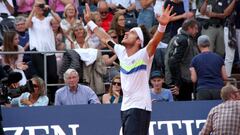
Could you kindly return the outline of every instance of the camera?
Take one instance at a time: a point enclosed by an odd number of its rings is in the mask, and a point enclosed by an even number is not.
[[[20,86],[17,88],[12,88],[11,85],[18,82],[22,79],[22,77],[21,73],[17,72],[14,72],[10,66],[6,65],[0,70],[3,70],[5,72],[6,76],[2,79],[0,81],[0,105],[5,105],[3,104],[9,103],[9,98],[14,98],[20,96],[22,93],[27,92],[31,93],[35,91],[34,90],[33,84],[31,80],[28,80],[26,84],[24,86]]]
[[[45,8],[45,4],[39,4],[38,6],[39,8],[44,9]]]
[[[52,9],[46,8],[45,4],[39,4],[38,7],[42,9],[44,13],[42,14],[46,17],[47,17],[51,10]]]

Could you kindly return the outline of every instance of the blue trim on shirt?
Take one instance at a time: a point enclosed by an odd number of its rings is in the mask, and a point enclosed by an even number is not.
[[[141,65],[139,66],[135,68],[134,68],[128,72],[129,71],[127,71],[122,68],[120,68],[120,71],[124,74],[131,74],[141,70],[146,70],[147,68],[147,66],[145,65]]]

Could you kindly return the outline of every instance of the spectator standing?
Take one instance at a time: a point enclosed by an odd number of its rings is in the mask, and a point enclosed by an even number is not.
[[[199,7],[201,15],[206,15],[208,19],[204,19],[202,22],[202,26],[203,26],[202,30],[202,34],[205,35],[209,36],[210,42],[210,50],[217,53],[218,54],[223,57],[224,57],[225,52],[224,45],[224,32],[223,25],[224,27],[225,17],[226,17],[230,14],[233,9],[233,7],[230,3],[229,5],[227,0],[199,0]],[[231,1],[233,2],[237,1],[235,0]]]
[[[24,107],[41,106],[47,106],[49,101],[48,97],[46,95],[45,83],[44,82],[40,77],[34,77],[31,79],[33,86],[33,91],[31,92],[25,92],[21,94],[22,95],[18,97],[11,100],[11,105],[17,105],[19,107]]]
[[[163,88],[164,80],[164,76],[160,71],[154,70],[156,71],[152,71],[150,77],[150,83],[152,87],[151,90],[151,98],[152,102],[163,102],[161,101],[167,102],[171,102],[173,101],[173,97],[172,93],[170,89]]]
[[[114,11],[116,12],[114,13],[125,14],[126,14],[130,12],[135,10],[135,0],[106,0],[106,3],[107,1],[109,7]]]
[[[240,1],[237,1],[235,10],[236,12],[235,22],[236,26],[236,32],[237,44],[238,48],[239,60],[240,58]]]
[[[89,48],[88,44],[86,42],[85,44],[85,39],[87,35],[87,33],[84,27],[79,23],[77,23],[77,25],[76,23],[74,27],[73,25],[73,30],[72,37],[74,42],[73,45],[74,45],[71,49],[85,48]]]
[[[26,27],[29,28],[29,38],[30,50],[35,51],[45,52],[49,52],[56,51],[55,39],[53,31],[51,25],[54,20],[54,18],[57,22],[61,22],[61,18],[54,11],[50,9],[48,5],[46,5],[44,0],[36,0],[33,9],[27,19],[26,23]],[[44,55],[39,53],[40,54],[36,54],[32,55],[32,58],[33,66],[36,70],[38,76],[39,76],[44,79],[44,73],[46,72],[47,74],[47,83],[55,83],[58,81],[57,70],[56,58],[55,54],[51,53],[46,54],[47,58],[46,57],[47,63],[47,71],[45,71],[44,70]],[[50,101],[53,102],[56,89],[52,87],[52,89],[49,89],[50,95]],[[47,13],[47,11],[52,14],[44,17],[44,13]]]
[[[4,13],[8,15],[9,16],[14,14],[14,10],[13,1],[11,0],[0,0],[0,14],[4,14]]]
[[[104,104],[112,104],[121,103],[122,101],[122,94],[121,83],[120,76],[118,75],[114,77],[113,77],[112,81],[110,85],[108,93],[104,94],[102,98],[103,105]]]
[[[18,13],[19,14],[28,16],[33,8],[34,4],[34,0],[16,0],[16,3],[18,7],[17,11]]]
[[[60,25],[67,40],[65,40],[66,49],[72,49],[73,44],[73,40],[71,36],[73,31],[72,32],[72,27],[77,23],[78,23],[82,25],[84,24],[81,24],[82,22],[82,20],[80,20],[77,18],[78,16],[76,7],[72,4],[69,4],[65,6],[64,13],[63,12],[64,19],[61,20]]]
[[[124,46],[114,43],[110,37],[106,33],[101,31],[94,22],[90,20],[91,18],[90,7],[86,3],[86,12],[84,17],[88,27],[99,37],[100,37],[101,41],[109,45],[114,45],[114,50],[120,61],[120,71],[122,87],[123,91],[123,99],[121,109],[121,114],[123,133],[125,135],[147,135],[151,116],[151,111],[152,109],[150,93],[149,84],[148,85],[150,71],[154,53],[155,53],[157,46],[162,38],[165,30],[166,26],[171,19],[175,15],[169,16],[172,9],[169,5],[164,11],[162,15],[158,17],[159,25],[158,30],[150,41],[150,36],[147,30],[144,26],[132,28],[129,32],[126,32],[122,43]]]
[[[185,19],[189,19],[193,17],[194,15],[194,13],[190,11],[186,12],[184,10],[184,5],[182,1],[178,0],[166,0],[164,4],[164,8],[165,7],[168,5],[170,5],[174,7],[172,12],[177,14],[175,15],[177,16],[173,17],[173,18],[167,27],[166,32],[166,34],[164,36],[163,42],[167,44],[168,44],[172,37],[178,34],[177,32],[178,30],[182,25]]]
[[[79,80],[79,76],[77,71],[74,69],[68,69],[64,74],[64,80],[66,84],[67,85],[57,90],[55,98],[55,105],[70,105],[89,104],[99,104],[100,102],[97,96],[94,92],[90,87],[84,85],[78,84]]]
[[[204,35],[203,35],[198,38],[198,48],[200,49],[201,53],[193,58],[191,64],[190,68],[191,76],[193,83],[196,83],[197,95],[197,100],[216,100],[221,98],[220,95],[220,91],[221,89],[224,85],[224,80],[227,80],[227,76],[223,58],[221,58],[218,54],[211,52],[209,48],[210,44],[210,40],[208,36]]]
[[[198,32],[198,22],[193,19],[189,19],[184,22],[182,26],[182,30],[180,30],[180,34],[177,35],[173,37],[169,43],[165,56],[165,72],[166,84],[170,87],[172,87],[172,91],[174,96],[175,96],[176,100],[182,100],[180,101],[191,100],[192,98],[193,86],[189,69],[191,62],[192,58],[196,55],[198,54],[198,49],[196,43],[195,38]]]
[[[200,135],[236,135],[240,133],[240,107],[240,91],[235,87],[232,85],[228,84],[222,88],[221,91],[221,97],[224,102],[218,105],[211,109],[208,115],[206,122],[203,127],[199,134]]]
[[[152,27],[155,20],[154,16],[153,1],[154,0],[135,0],[136,7],[137,13],[138,11],[138,15],[137,22],[138,26],[143,25],[149,30]]]
[[[52,10],[53,9],[57,14],[58,12],[58,14],[62,19],[64,11],[64,7],[69,4],[74,4],[74,1],[76,0],[49,0],[48,3],[49,1],[48,5],[49,4]]]

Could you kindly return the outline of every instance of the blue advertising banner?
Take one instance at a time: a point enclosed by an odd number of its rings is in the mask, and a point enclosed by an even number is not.
[[[56,106],[40,107],[18,108],[2,108],[3,122],[4,130],[6,135],[119,135],[121,126],[120,115],[120,105],[76,105],[72,106]],[[220,103],[222,101],[189,101],[185,102],[154,103],[153,108],[151,122],[149,128],[149,135],[197,135],[203,126],[208,113],[209,113],[210,109]]]

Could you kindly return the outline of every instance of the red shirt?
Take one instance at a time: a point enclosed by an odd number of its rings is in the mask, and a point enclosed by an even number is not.
[[[104,19],[102,19],[101,27],[107,32],[110,28],[111,22],[113,18],[113,15],[110,13],[108,13],[106,18]]]

